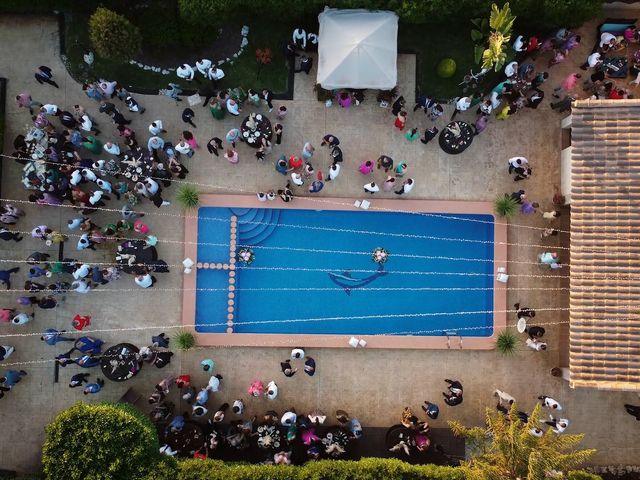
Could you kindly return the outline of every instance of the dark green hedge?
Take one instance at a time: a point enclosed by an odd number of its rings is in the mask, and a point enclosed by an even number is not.
[[[164,0],[160,2],[152,0],[138,0],[135,8],[144,10],[144,5],[155,4],[153,10],[145,12],[152,19],[160,8],[169,12],[179,10],[181,17],[193,25],[207,26],[227,20],[246,21],[250,16],[254,19],[277,19],[281,21],[294,21],[307,22],[314,19],[327,3],[326,0]],[[428,23],[449,21],[466,30],[465,20],[479,16],[488,16],[493,0],[333,0],[330,5],[335,8],[354,8],[387,9],[397,12],[402,21],[409,23]],[[529,28],[575,27],[602,13],[602,0],[511,0],[510,4],[514,14],[520,17],[520,23]],[[132,10],[131,3],[126,0],[1,0],[0,11],[23,13],[47,13],[55,10],[62,11],[91,13],[99,5],[126,14]],[[503,4],[505,0],[495,0],[499,5]]]

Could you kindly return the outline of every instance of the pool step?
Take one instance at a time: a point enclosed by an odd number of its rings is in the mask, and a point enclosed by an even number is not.
[[[275,230],[278,224],[280,216],[280,209],[269,209],[271,216],[268,225],[264,225],[260,232],[256,233],[252,239],[246,242],[252,245],[258,245],[268,239]]]
[[[257,208],[249,209],[238,209],[234,208],[230,211],[237,216],[238,227],[238,243],[245,245],[255,245],[259,244],[265,240],[272,234],[276,227],[280,217],[280,209]]]

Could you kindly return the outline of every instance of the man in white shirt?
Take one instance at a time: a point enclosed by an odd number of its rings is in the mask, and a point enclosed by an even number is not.
[[[266,395],[269,400],[275,400],[278,395],[278,387],[276,383],[272,379],[267,386],[267,390]]]
[[[222,69],[219,68],[214,66],[210,68],[209,68],[207,72],[207,76],[211,81],[216,82],[222,79],[225,75]]]
[[[563,433],[569,425],[569,420],[564,418],[555,419],[551,414],[550,417],[550,421],[539,420],[544,423],[552,427],[552,431],[557,434]]]
[[[327,181],[334,180],[338,177],[341,168],[339,164],[335,163],[331,165],[331,166],[328,173]]]
[[[497,388],[494,392],[494,396],[498,397],[499,399],[500,404],[504,403],[510,406],[511,405],[516,402],[515,398],[506,392],[504,392],[498,389]]]
[[[557,401],[550,397],[545,395],[542,395],[537,398],[542,401],[541,402],[543,406],[560,411],[562,409],[561,405]]]
[[[604,32],[601,34],[599,46],[600,48],[604,48],[606,47],[607,49],[613,47],[616,43],[616,36],[608,32]]]
[[[40,109],[41,112],[44,113],[48,115],[57,115],[59,111],[59,109],[57,105],[53,104],[44,104]]]
[[[364,191],[373,195],[375,193],[379,191],[379,187],[378,186],[375,182],[371,182],[364,185]]]
[[[182,139],[175,147],[175,149],[178,153],[190,156],[193,154],[191,149],[189,145],[183,140]]]
[[[518,52],[519,53],[525,51],[527,47],[527,45],[524,41],[524,37],[520,34],[515,40],[512,46],[514,51]]]
[[[508,160],[509,167],[508,168],[508,173],[511,174],[516,168],[520,168],[520,167],[524,168],[528,165],[528,161],[527,158],[523,157],[513,157]]]
[[[237,415],[242,415],[244,411],[244,404],[242,400],[241,399],[237,399],[233,402],[232,407],[232,412]]]
[[[285,412],[282,417],[281,420],[281,424],[286,427],[288,427],[296,423],[297,417],[296,411],[292,409],[290,410]]]
[[[304,184],[304,180],[303,176],[300,173],[295,172],[291,173],[292,182],[297,186],[303,186]]]
[[[195,73],[193,69],[190,65],[186,64],[182,65],[176,69],[176,73],[179,78],[189,81],[193,80]]]
[[[413,188],[415,184],[414,180],[411,177],[403,182],[402,188],[399,190],[394,192],[398,195],[402,195],[410,192]]]
[[[545,342],[541,342],[536,339],[527,338],[526,342],[527,346],[533,350],[538,351],[544,351],[547,349],[547,345]]]
[[[162,133],[166,133],[166,130],[163,129],[163,124],[161,120],[156,120],[150,124],[148,128],[151,135],[156,136],[160,135]]]
[[[72,282],[71,286],[73,291],[84,294],[88,293],[91,289],[91,287],[85,281],[81,280],[77,280],[73,282]]]
[[[196,61],[196,65],[195,63],[197,69],[202,75],[206,77],[209,69],[211,68],[212,64],[211,60],[206,59],[203,59]]]
[[[588,56],[587,60],[580,68],[583,70],[587,70],[587,68],[594,68],[602,64],[602,57],[600,53],[598,52],[594,52]]]
[[[139,275],[135,277],[135,282],[139,287],[144,288],[149,288],[153,286],[154,280],[152,276],[148,273],[147,273],[143,275]]]
[[[472,101],[471,97],[465,96],[466,97],[462,97],[457,100],[455,109],[451,117],[452,121],[458,113],[466,111],[471,105]]]
[[[110,154],[115,156],[119,156],[121,153],[120,148],[117,143],[110,142],[106,142],[103,147],[106,152]]]
[[[512,77],[517,74],[518,70],[518,62],[515,61],[508,63],[504,70],[504,72],[507,77],[508,78]]]
[[[89,274],[91,267],[87,264],[83,264],[75,270],[73,271],[72,275],[74,279],[78,280],[85,277]]]

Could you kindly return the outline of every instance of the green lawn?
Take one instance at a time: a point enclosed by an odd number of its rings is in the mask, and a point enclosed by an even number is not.
[[[399,24],[398,46],[399,50],[418,53],[416,87],[418,95],[427,95],[442,99],[448,99],[461,95],[462,87],[458,85],[471,68],[476,73],[480,70],[480,66],[474,62],[474,46],[470,36],[471,23],[468,28],[454,28],[450,25],[421,25]],[[436,75],[436,65],[444,58],[452,58],[456,61],[457,69],[453,77],[446,79],[441,78]],[[485,85],[490,85],[498,76],[490,73],[486,76]]]
[[[268,88],[275,92],[286,92],[288,71],[282,48],[283,41],[288,37],[292,27],[285,25],[260,23],[262,24],[249,25],[248,45],[240,56],[231,63],[227,63],[221,66],[226,76],[220,84],[221,87]],[[90,44],[87,31],[88,16],[77,14],[68,17],[65,23],[66,37],[65,51],[67,67],[73,77],[80,81],[84,81],[89,78],[99,78],[114,79],[123,84],[148,89],[165,88],[168,82],[178,83],[184,88],[189,88],[188,83],[177,78],[175,74],[164,75],[144,70],[134,65],[97,58],[90,72],[82,59],[83,49]],[[259,69],[255,56],[256,48],[271,48],[273,52],[273,61]],[[236,27],[240,30],[241,24]]]

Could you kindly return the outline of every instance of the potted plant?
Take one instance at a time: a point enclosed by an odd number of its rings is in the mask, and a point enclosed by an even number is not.
[[[177,349],[181,351],[187,351],[194,347],[196,343],[195,337],[190,331],[182,330],[175,336],[174,343]]]
[[[176,199],[179,204],[185,209],[193,209],[198,207],[199,203],[199,193],[195,187],[191,185],[187,184],[182,184],[178,189],[176,195]]]
[[[513,355],[517,351],[518,337],[513,331],[514,330],[508,328],[501,331],[498,335],[495,342],[496,350],[503,355],[508,356]]]
[[[518,212],[519,204],[507,194],[505,194],[497,197],[494,202],[494,210],[497,215],[501,217],[509,218],[514,216]]]

